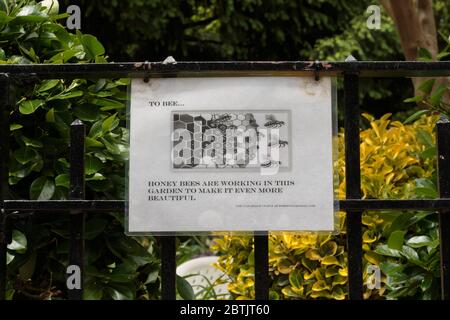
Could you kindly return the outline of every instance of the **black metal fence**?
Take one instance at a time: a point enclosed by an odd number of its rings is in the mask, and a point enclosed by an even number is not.
[[[35,214],[66,211],[70,216],[70,237],[69,264],[80,266],[83,274],[84,256],[84,216],[91,213],[125,211],[125,201],[84,200],[84,146],[85,126],[79,121],[74,121],[71,127],[70,164],[70,200],[56,201],[8,200],[8,167],[9,113],[15,102],[11,90],[16,83],[26,79],[72,79],[76,78],[157,77],[244,76],[276,75],[317,77],[324,76],[344,77],[346,186],[346,199],[339,201],[340,208],[347,212],[347,244],[349,280],[349,299],[358,300],[363,298],[362,251],[362,211],[394,209],[401,215],[401,210],[426,210],[438,212],[440,228],[441,278],[441,299],[450,299],[450,123],[444,120],[437,123],[438,183],[441,199],[417,200],[361,200],[359,116],[359,78],[364,77],[430,77],[450,75],[450,62],[351,62],[330,63],[323,62],[184,62],[172,64],[142,62],[138,63],[86,64],[44,65],[0,65],[0,300],[5,299],[7,265],[6,260],[7,246],[11,239],[10,217],[32,212]],[[255,258],[255,293],[257,301],[268,299],[270,283],[268,263],[268,233],[259,234],[254,236]],[[162,255],[162,299],[169,300],[176,298],[176,242],[173,236],[159,237]],[[68,294],[70,299],[82,299],[82,290],[72,289]]]

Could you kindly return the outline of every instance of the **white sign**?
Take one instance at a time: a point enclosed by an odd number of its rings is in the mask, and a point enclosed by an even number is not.
[[[128,233],[226,231],[265,231],[334,230],[332,86],[331,78],[314,79],[297,77],[206,77],[202,78],[165,78],[151,79],[147,84],[141,79],[133,79],[131,87],[130,124],[130,153],[128,195]]]

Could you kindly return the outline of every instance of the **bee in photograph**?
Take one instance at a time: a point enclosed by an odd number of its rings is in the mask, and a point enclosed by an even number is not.
[[[264,125],[265,127],[272,128],[279,128],[285,125],[285,123],[284,121],[280,121],[276,119],[274,115],[270,114],[271,115],[266,115],[266,117],[265,117],[267,121]]]
[[[273,147],[283,148],[287,146],[288,146],[288,141],[280,140],[277,142],[273,143],[269,143],[268,146],[270,147],[274,146]]]
[[[225,124],[227,122],[231,120],[231,115],[227,114],[223,114],[219,115],[213,114],[210,123],[211,126],[217,126],[221,124]]]
[[[274,167],[281,166],[281,161],[269,160],[267,160],[267,161],[261,164],[261,167],[265,168],[269,168]]]

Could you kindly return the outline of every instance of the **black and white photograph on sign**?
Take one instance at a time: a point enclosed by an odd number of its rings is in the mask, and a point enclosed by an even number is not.
[[[333,78],[324,77],[317,81],[313,78],[264,76],[260,77],[213,77],[153,78],[146,82],[136,78],[131,84],[130,127],[130,157],[128,175],[128,233],[135,234],[174,232],[188,233],[226,231],[244,232],[256,230],[289,231],[306,230],[333,231],[335,226],[334,177],[333,161],[334,151],[333,137],[334,119]]]
[[[174,169],[250,169],[267,168],[276,166],[284,169],[289,168],[289,138],[290,122],[289,111],[268,110],[264,111],[233,111],[223,110],[197,112],[181,111],[173,113],[173,132],[172,136],[173,148],[172,164]],[[276,152],[269,152],[276,149]]]

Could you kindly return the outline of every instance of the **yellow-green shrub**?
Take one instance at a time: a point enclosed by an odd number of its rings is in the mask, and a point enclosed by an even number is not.
[[[438,116],[423,117],[411,125],[404,125],[397,121],[390,121],[388,114],[377,120],[367,114],[363,115],[370,123],[371,128],[361,131],[361,175],[363,198],[389,198],[404,199],[414,197],[415,179],[431,177],[435,171],[434,146],[435,141],[434,129]],[[303,299],[326,298],[342,300],[347,297],[347,256],[345,250],[345,213],[339,211],[340,223],[340,233],[336,235],[313,233],[274,233],[269,236],[269,270],[273,281],[270,293],[271,299]],[[227,235],[216,239],[212,247],[220,256],[216,267],[222,270],[228,275],[230,283],[228,288],[234,299],[254,299],[254,266],[252,237]],[[374,252],[375,246],[380,243],[385,223],[377,212],[367,212],[363,217],[363,234],[365,298],[377,298],[385,292],[384,277],[381,289],[368,290],[366,284],[371,280],[367,270],[368,264],[378,265],[387,258]],[[345,178],[344,135],[342,131],[339,135],[339,157],[335,164],[340,180],[338,192],[340,198],[345,198]]]

